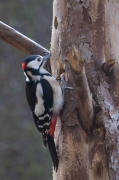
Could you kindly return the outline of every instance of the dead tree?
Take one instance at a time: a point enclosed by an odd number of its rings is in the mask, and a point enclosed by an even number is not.
[[[61,0],[54,0],[53,9],[52,39],[51,42],[51,52],[52,56],[51,61],[51,68],[53,76],[58,77],[63,73],[67,85],[74,87],[74,90],[66,90],[64,106],[62,111],[61,120],[58,121],[55,136],[55,140],[59,155],[59,165],[58,172],[53,172],[53,179],[56,180],[108,180],[119,180],[119,161],[118,152],[119,144],[118,140],[119,130],[119,85],[118,76],[119,72],[118,57],[119,52],[118,49],[119,45],[118,36],[118,22],[119,10],[118,12],[119,1],[97,0],[91,0],[90,2],[86,0],[71,0],[67,1]],[[35,46],[34,42],[28,41],[28,43],[33,49],[29,50],[28,46],[18,42],[17,33],[13,37],[11,31],[8,35],[4,28],[4,24],[0,22],[0,38],[8,42],[27,54],[32,54],[37,53],[42,55],[49,52],[43,48],[43,52],[39,46],[37,51],[35,51]],[[16,45],[17,42],[20,45]]]

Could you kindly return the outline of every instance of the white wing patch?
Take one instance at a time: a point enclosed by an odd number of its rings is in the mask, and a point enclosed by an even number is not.
[[[48,123],[44,123],[43,126],[49,126],[50,122],[46,122]]]
[[[45,110],[44,105],[44,100],[42,99],[43,93],[42,88],[40,83],[38,83],[37,86],[36,90],[37,104],[36,104],[34,113],[38,116],[42,115],[43,114]]]
[[[40,119],[38,120],[43,120],[47,117],[51,118],[50,117],[48,114],[45,115],[41,117],[37,117]]]
[[[52,108],[49,108],[50,113],[52,110]]]
[[[39,128],[43,128],[43,125],[38,125]]]

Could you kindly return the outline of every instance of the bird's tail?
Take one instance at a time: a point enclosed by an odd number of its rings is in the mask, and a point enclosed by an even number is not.
[[[47,135],[48,134],[44,133],[43,132],[42,137],[44,147],[47,147]]]
[[[57,173],[58,165],[59,161],[56,149],[54,141],[54,138],[49,134],[48,133],[47,139],[48,149],[49,147],[49,152],[50,152],[54,167],[54,169]]]

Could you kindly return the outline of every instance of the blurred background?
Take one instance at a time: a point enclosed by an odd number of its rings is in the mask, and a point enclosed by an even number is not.
[[[44,148],[41,140],[41,135],[37,130],[34,123],[31,113],[26,100],[25,93],[25,78],[21,69],[21,63],[26,56],[10,45],[0,40],[0,179],[3,180],[52,180],[52,164],[50,156],[48,150]],[[52,17],[52,0],[22,0],[18,1],[12,0],[0,0],[0,21],[1,21],[9,25],[48,49],[50,48],[51,33]]]

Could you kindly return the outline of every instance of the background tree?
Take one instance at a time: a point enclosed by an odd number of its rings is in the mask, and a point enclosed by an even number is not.
[[[14,179],[19,180],[40,180],[38,179],[47,180],[52,180],[52,162],[47,149],[43,147],[42,141],[39,133],[34,125],[33,119],[26,100],[25,93],[25,81],[22,69],[21,68],[21,64],[23,60],[28,54],[27,45],[26,48],[27,52],[23,53],[0,39],[0,179],[6,180],[10,180]],[[22,1],[6,0],[4,1],[0,0],[0,21],[2,21],[13,28],[22,33],[31,39],[42,45],[49,50],[50,46],[51,36],[52,10],[52,1],[46,0],[20,0]],[[15,41],[15,35],[11,38]],[[23,43],[21,49],[21,51],[25,42]],[[18,43],[18,47],[21,45]],[[28,46],[28,42],[26,41],[26,42]]]
[[[118,104],[119,89],[118,84],[118,37],[118,6],[119,2],[107,1],[98,1],[93,0],[89,1],[76,0],[78,1],[71,0],[67,2],[62,0],[58,1],[54,0],[51,49],[52,56],[51,63],[52,74],[56,77],[60,76],[61,73],[64,73],[64,77],[67,84],[74,87],[76,89],[66,92],[65,102],[61,118],[61,121],[58,121],[56,132],[56,144],[58,148],[60,161],[59,165],[58,172],[53,174],[53,179],[60,180],[80,179],[91,180],[95,179],[102,180],[114,179],[118,180],[118,167],[119,163],[118,156],[118,121],[119,117]],[[117,66],[113,66],[116,62]]]

